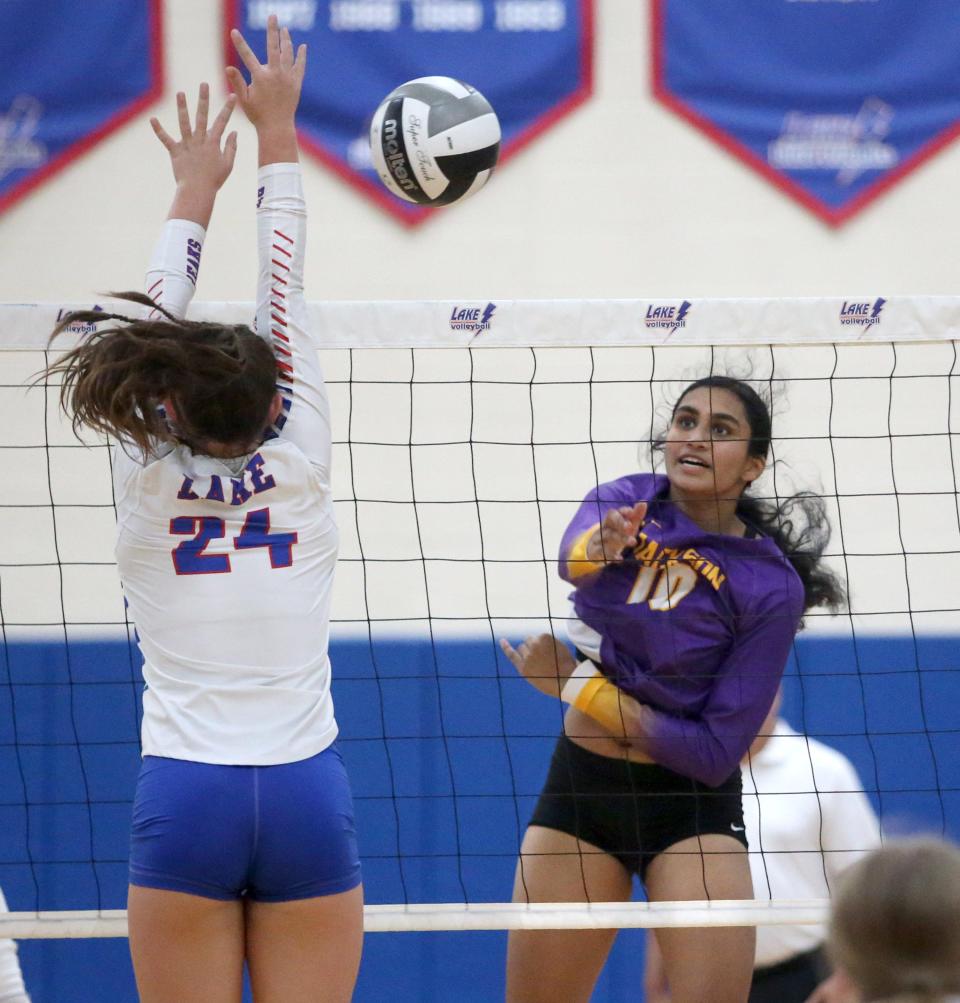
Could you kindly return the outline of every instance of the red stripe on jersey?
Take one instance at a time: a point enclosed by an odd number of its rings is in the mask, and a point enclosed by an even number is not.
[[[163,279],[161,276],[148,291],[148,297],[159,306],[163,295]],[[159,319],[164,316],[159,309],[155,308],[148,313],[147,319],[152,320]]]
[[[288,280],[274,270],[272,277],[275,284],[271,289],[271,334],[274,340],[273,346],[276,353],[293,359],[293,353],[279,342],[290,344],[290,338],[281,328],[286,327],[288,323],[284,317],[286,309],[283,303],[286,294],[280,287],[288,285]],[[277,367],[281,377],[291,383],[295,382],[293,365],[278,357]],[[294,239],[276,228],[273,232],[275,237],[289,245],[294,245]],[[292,252],[278,243],[273,243],[272,249],[287,258],[292,258]],[[273,257],[271,261],[275,268],[283,272],[291,272],[290,266]]]

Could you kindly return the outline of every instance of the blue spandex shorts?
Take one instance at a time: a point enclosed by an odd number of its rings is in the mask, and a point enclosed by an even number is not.
[[[226,900],[244,897],[261,902],[280,902],[341,893],[356,887],[361,881],[352,799],[344,764],[335,745],[311,758],[293,763],[268,766],[217,765],[150,756],[144,758],[134,801],[129,874],[131,884]]]

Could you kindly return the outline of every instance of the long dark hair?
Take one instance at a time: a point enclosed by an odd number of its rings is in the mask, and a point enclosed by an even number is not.
[[[800,492],[782,500],[773,501],[752,496],[745,488],[737,503],[736,514],[745,523],[774,540],[800,577],[805,592],[805,609],[823,606],[836,609],[846,601],[845,590],[839,578],[821,562],[830,538],[831,530],[823,499],[810,492]],[[695,381],[685,388],[674,405],[671,419],[687,394],[699,388],[722,389],[734,394],[743,405],[750,430],[748,455],[767,460],[772,438],[772,420],[769,407],[759,393],[746,382],[729,376],[713,375]]]
[[[179,319],[142,294],[129,292],[110,295],[151,308],[162,316],[157,319],[133,319],[122,314],[98,311],[73,311],[62,318],[51,335],[51,341],[72,324],[115,321],[119,324],[95,332],[48,367],[40,377],[62,374],[60,398],[64,411],[71,415],[75,434],[84,426],[135,444],[147,455],[155,442],[180,441],[203,453],[206,442],[236,447],[238,454],[259,443],[267,424],[276,381],[276,359],[270,346],[247,327]],[[160,409],[163,400],[170,400],[176,409],[176,424],[172,427]]]

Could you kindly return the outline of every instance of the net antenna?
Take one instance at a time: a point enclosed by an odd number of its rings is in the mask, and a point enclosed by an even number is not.
[[[752,846],[752,854],[805,853],[822,869],[824,895],[805,900],[782,899],[768,882],[752,901],[511,904],[509,898],[520,843],[561,725],[562,705],[533,691],[501,656],[495,641],[550,630],[563,638],[569,588],[556,575],[556,551],[563,530],[581,498],[596,484],[636,471],[683,385],[705,374],[743,374],[775,395],[773,461],[757,490],[774,498],[809,489],[824,497],[834,532],[828,560],[849,588],[850,608],[837,616],[811,612],[785,672],[786,710],[797,730],[839,748],[851,758],[888,831],[960,832],[956,794],[960,739],[951,712],[960,696],[960,677],[952,651],[959,631],[960,521],[957,474],[957,351],[960,298],[862,299],[313,303],[310,308],[334,417],[334,486],[341,540],[331,651],[341,744],[354,787],[371,931],[597,928],[820,923],[828,913],[829,857],[859,850],[826,839],[808,847]],[[0,561],[0,882],[14,911],[0,917],[0,938],[125,936],[126,841],[139,757],[140,661],[113,562],[114,513],[108,448],[100,439],[77,442],[59,407],[57,386],[29,383],[53,357],[46,341],[60,315],[86,305],[0,305],[0,453],[5,483]],[[244,324],[254,314],[251,303],[196,303],[190,317]],[[764,796],[832,797],[813,776],[809,790],[757,792],[762,817]],[[53,347],[59,352],[90,332],[80,324]]]

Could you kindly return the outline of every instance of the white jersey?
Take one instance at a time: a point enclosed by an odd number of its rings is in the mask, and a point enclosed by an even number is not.
[[[863,854],[881,845],[879,823],[853,766],[839,751],[794,731],[782,720],[778,720],[767,744],[742,767],[744,815],[755,898],[762,900],[828,898],[840,873]],[[819,946],[826,934],[824,926],[761,926],[757,928],[756,966],[769,966]]]
[[[258,333],[270,340],[277,356],[283,411],[262,446],[247,456],[227,461],[193,453],[185,446],[161,449],[144,463],[130,447],[115,446],[113,463],[118,525],[117,564],[144,660],[142,754],[220,764],[265,765],[297,761],[322,752],[336,737],[328,655],[329,615],[338,544],[330,484],[331,442],[328,405],[317,354],[306,330],[302,267],[307,223],[298,164],[275,164],[260,169],[257,209],[259,268],[256,324]],[[167,222],[146,278],[149,295],[171,312],[182,317],[192,296],[204,237],[204,228],[184,220]]]

